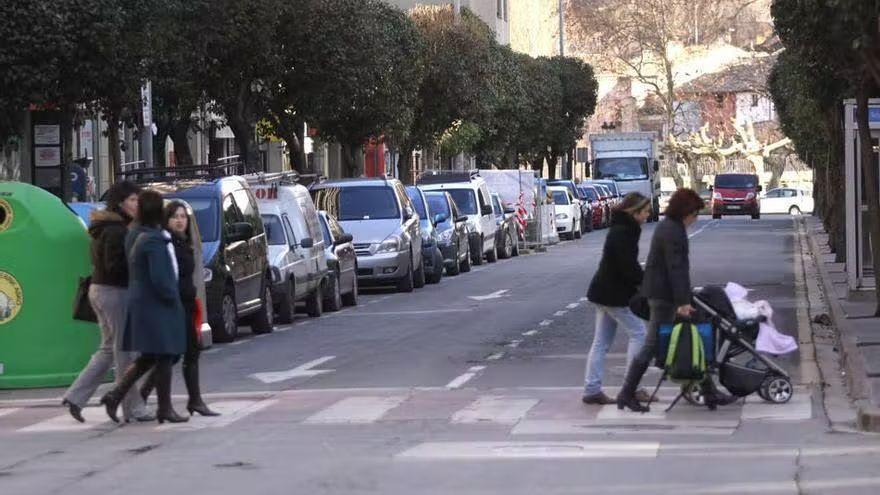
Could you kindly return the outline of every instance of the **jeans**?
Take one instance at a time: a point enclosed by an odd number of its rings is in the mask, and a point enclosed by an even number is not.
[[[593,395],[601,392],[601,388],[606,354],[614,340],[618,328],[622,327],[627,333],[629,338],[627,349],[627,368],[643,346],[646,334],[646,328],[643,320],[634,315],[628,307],[610,307],[596,304],[596,323],[595,334],[586,365],[585,380],[585,395]]]

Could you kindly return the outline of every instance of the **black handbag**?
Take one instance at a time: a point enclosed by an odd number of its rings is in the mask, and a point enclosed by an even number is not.
[[[90,322],[98,322],[97,317],[92,306],[88,295],[91,282],[91,276],[80,278],[74,300],[73,307],[73,318],[76,320]]]
[[[642,319],[647,321],[650,320],[650,308],[647,297],[643,295],[641,291],[639,291],[629,300],[629,307],[633,314]]]

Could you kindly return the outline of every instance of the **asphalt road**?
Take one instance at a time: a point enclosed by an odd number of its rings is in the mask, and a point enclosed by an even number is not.
[[[225,412],[219,419],[196,418],[182,426],[143,424],[118,427],[107,422],[100,408],[88,408],[86,425],[75,424],[49,399],[43,407],[16,406],[15,398],[61,396],[59,389],[22,393],[0,392],[0,494],[82,493],[417,494],[746,493],[880,493],[880,444],[877,437],[830,433],[819,390],[807,385],[811,371],[797,352],[777,360],[795,377],[796,395],[787,405],[769,405],[754,397],[714,412],[683,404],[668,413],[661,412],[677,392],[673,385],[661,388],[661,404],[645,415],[618,412],[613,406],[589,407],[580,403],[586,353],[592,339],[594,312],[583,297],[606,235],[601,231],[550,248],[547,252],[489,264],[408,295],[375,289],[362,295],[360,306],[313,320],[301,314],[294,323],[263,336],[246,335],[234,345],[218,345],[203,356],[203,386],[213,406]],[[779,330],[804,340],[795,222],[787,218],[701,220],[690,232],[694,284],[705,285],[735,281],[755,290],[750,297],[771,301]],[[625,338],[618,337],[607,362],[605,389],[614,395],[624,372]],[[645,226],[641,254],[645,257],[653,226]],[[660,375],[650,371],[644,385],[653,386]],[[175,393],[183,393],[182,382],[175,382]]]

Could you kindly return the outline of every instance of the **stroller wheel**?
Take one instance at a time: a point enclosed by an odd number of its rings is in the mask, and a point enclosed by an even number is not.
[[[789,379],[781,376],[768,376],[763,382],[759,393],[764,399],[777,404],[782,404],[788,402],[791,398],[793,394],[793,387]]]
[[[682,386],[683,396],[688,403],[695,406],[705,406],[705,396],[703,395],[701,387],[699,383],[690,383]]]

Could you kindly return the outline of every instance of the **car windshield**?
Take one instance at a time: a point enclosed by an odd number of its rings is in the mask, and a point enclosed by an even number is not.
[[[560,205],[568,205],[569,203],[568,196],[565,191],[552,191],[552,196],[555,204]]]
[[[203,242],[214,242],[218,240],[217,223],[219,215],[217,205],[217,201],[211,198],[195,198],[187,197],[185,198],[178,198],[185,201],[191,206],[195,216],[197,225]],[[167,199],[174,199],[171,196]]]
[[[436,215],[440,214],[449,217],[451,216],[448,203],[446,199],[445,194],[441,192],[435,193],[428,192],[426,195],[429,209]]]
[[[619,158],[600,158],[596,159],[595,172],[596,179],[609,179],[617,181],[644,180],[648,178],[648,166],[647,159],[642,157],[623,157]]]
[[[276,215],[269,214],[261,215],[265,229],[268,243],[270,245],[285,245],[286,241],[284,232],[280,217]]]
[[[596,192],[593,188],[583,188],[582,190],[584,193],[585,197],[591,201],[595,201],[598,200],[598,196]]]
[[[356,187],[330,187],[319,189],[313,192],[315,203],[318,209],[324,210],[333,215],[340,221],[383,219],[391,219],[400,218],[397,201],[393,191],[390,187],[354,186]]]
[[[418,190],[414,187],[407,187],[407,193],[413,204],[417,213],[422,220],[426,220],[428,215],[427,214],[426,207],[422,199],[422,196]]]
[[[462,214],[467,215],[474,215],[478,214],[476,198],[474,191],[470,189],[448,189],[448,191],[456,203]]]
[[[756,187],[756,176],[745,174],[725,174],[716,176],[715,181],[715,187],[725,189],[752,189]]]

